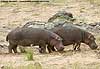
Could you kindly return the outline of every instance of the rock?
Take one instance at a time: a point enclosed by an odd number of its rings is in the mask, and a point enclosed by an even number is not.
[[[93,23],[89,24],[89,25],[94,27],[95,25],[96,27],[97,23]]]
[[[48,22],[36,21],[31,21],[29,22],[28,22],[22,27],[27,28],[28,27],[37,28],[50,29],[51,29],[57,26],[64,24],[63,22]]]
[[[39,21],[29,21],[31,22],[27,22],[23,27],[27,27],[40,28],[44,28],[45,24],[45,22]]]
[[[45,23],[45,29],[50,29],[54,28],[54,23],[49,23],[49,21],[46,25]]]
[[[72,13],[71,13],[64,11],[60,11],[58,12],[52,16],[52,17],[48,19],[48,22],[55,22],[64,21],[65,23],[66,20],[73,21],[75,20],[73,17]]]
[[[64,25],[66,23],[71,21],[72,19],[72,22],[74,18],[73,17],[72,13],[71,13],[64,11],[60,11],[55,14],[55,15],[48,19],[48,22],[38,21],[31,21],[26,23],[23,27],[27,27],[25,28],[29,27],[38,28],[51,29],[55,27]],[[68,20],[69,20],[69,21],[68,22]]]

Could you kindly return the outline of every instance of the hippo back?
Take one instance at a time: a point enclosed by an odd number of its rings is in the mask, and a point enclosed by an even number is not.
[[[85,31],[71,24],[69,24],[63,27],[59,26],[61,27],[56,27],[52,29],[51,30],[57,34],[62,38],[63,38],[63,44],[65,45],[69,45],[74,43],[72,42],[81,42],[83,38],[83,32]]]

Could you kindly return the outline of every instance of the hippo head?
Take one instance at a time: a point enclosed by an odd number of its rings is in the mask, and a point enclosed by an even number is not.
[[[50,45],[55,47],[58,51],[63,51],[64,49],[64,45],[62,43],[62,38],[56,36],[56,38],[52,38],[50,42]]]
[[[95,39],[93,35],[91,34],[87,35],[89,36],[83,41],[88,45],[89,45],[90,48],[94,50],[95,48],[96,50],[98,46],[97,45],[95,41]]]

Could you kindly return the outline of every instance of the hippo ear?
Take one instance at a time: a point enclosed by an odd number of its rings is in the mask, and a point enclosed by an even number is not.
[[[54,39],[58,40],[62,40],[62,38],[56,34],[51,32],[51,37]]]
[[[90,35],[89,34],[88,39],[92,40],[95,40],[94,36]]]
[[[58,40],[62,40],[62,38],[58,37],[55,38]]]
[[[89,34],[88,39],[95,40],[95,39],[91,34],[90,36]]]
[[[54,37],[53,35],[53,38],[59,41],[63,39],[62,38],[57,36]]]
[[[91,37],[91,35],[89,35],[88,38],[89,40]]]

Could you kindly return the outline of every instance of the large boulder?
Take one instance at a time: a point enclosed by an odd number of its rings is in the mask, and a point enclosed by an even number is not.
[[[52,16],[52,17],[48,19],[48,22],[59,22],[59,21],[63,23],[66,21],[74,21],[76,19],[73,18],[73,14],[65,11],[58,11],[57,13]]]
[[[64,11],[60,11],[58,12],[52,16],[52,17],[48,19],[48,22],[38,21],[31,21],[26,23],[23,27],[27,27],[25,28],[29,27],[38,28],[51,29],[60,25],[62,25],[71,21],[74,21],[75,19],[73,17],[72,13],[71,13]]]

